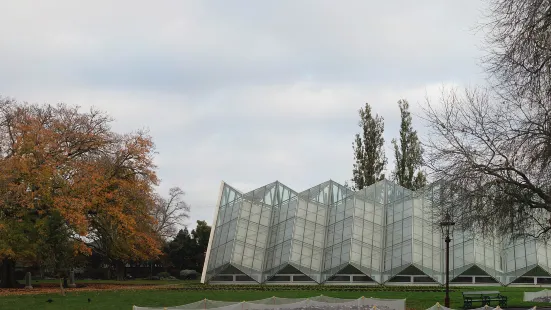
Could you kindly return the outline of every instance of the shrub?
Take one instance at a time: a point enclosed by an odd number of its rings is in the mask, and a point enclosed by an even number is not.
[[[166,278],[170,277],[170,274],[167,272],[161,272],[156,275],[160,278]]]
[[[198,275],[198,273],[194,270],[181,270],[180,273],[180,279],[187,280],[192,280],[197,279]]]
[[[284,285],[245,285],[230,285],[218,284],[214,285],[202,284],[196,285],[185,285],[182,287],[172,289],[187,291],[271,291],[287,291],[291,290],[296,291],[302,290],[309,291],[375,291],[398,292],[444,292],[445,288],[441,286],[394,286],[374,285],[370,286],[364,285]],[[452,291],[459,291],[467,289],[462,287],[454,287],[449,289]]]

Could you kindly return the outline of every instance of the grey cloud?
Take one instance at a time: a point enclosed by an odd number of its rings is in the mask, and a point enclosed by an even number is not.
[[[176,92],[202,92],[208,89],[229,88],[251,84],[275,84],[309,77],[318,82],[365,84],[409,84],[416,79],[436,81],[447,80],[452,76],[465,75],[472,71],[475,50],[472,44],[467,45],[461,40],[472,36],[464,22],[453,24],[465,16],[456,11],[473,12],[475,1],[466,1],[460,6],[444,6],[433,1],[424,1],[424,5],[390,5],[356,2],[351,6],[335,6],[328,2],[283,3],[251,6],[242,2],[230,5],[212,1],[208,7],[187,8],[179,4],[171,11],[166,3],[150,15],[145,6],[138,5],[135,14],[126,13],[123,5],[116,5],[110,13],[93,10],[87,15],[86,7],[76,12],[66,8],[65,12],[77,15],[72,17],[49,11],[56,19],[48,21],[54,25],[43,29],[48,35],[41,37],[39,28],[31,27],[29,39],[18,39],[14,42],[29,50],[41,49],[41,53],[24,53],[30,74],[54,77],[60,75],[73,83],[104,89],[152,89]],[[161,15],[179,9],[183,12],[181,17],[170,13],[165,20]],[[21,51],[12,47],[10,56],[17,58]],[[466,20],[472,20],[473,13],[469,13]]]
[[[53,103],[62,101],[87,107],[95,106],[113,115],[117,120],[113,126],[117,131],[129,131],[144,127],[149,128],[157,146],[161,193],[166,193],[169,187],[180,186],[187,192],[186,200],[193,206],[189,225],[198,219],[211,219],[220,180],[225,180],[244,192],[278,179],[296,189],[304,189],[331,178],[339,182],[349,179],[352,165],[351,143],[357,130],[357,111],[367,101],[385,118],[387,155],[391,164],[390,140],[397,136],[399,116],[396,101],[401,98],[410,99],[414,113],[420,113],[417,103],[422,102],[426,91],[432,96],[437,95],[437,86],[443,83],[463,84],[481,79],[475,60],[481,55],[476,46],[481,37],[471,31],[483,6],[480,0],[449,2],[433,0],[412,1],[278,1],[266,2],[232,1],[110,1],[78,2],[65,0],[43,1],[19,0],[0,3],[0,10],[7,13],[0,22],[0,94],[14,96],[21,100]],[[422,122],[415,118],[416,128],[421,131]]]

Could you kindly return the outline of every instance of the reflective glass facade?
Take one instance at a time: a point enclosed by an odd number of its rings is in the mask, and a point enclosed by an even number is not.
[[[201,282],[284,283],[288,282],[307,283],[444,283],[444,244],[440,231],[431,221],[431,212],[436,205],[433,193],[437,187],[430,186],[414,193],[385,179],[359,191],[353,191],[333,181],[328,181],[299,193],[277,181],[247,193],[242,193],[227,184],[222,183]],[[478,238],[471,233],[455,231],[450,246],[450,278],[453,283],[494,283],[498,284],[551,282],[551,247],[532,241],[512,242],[487,238]]]

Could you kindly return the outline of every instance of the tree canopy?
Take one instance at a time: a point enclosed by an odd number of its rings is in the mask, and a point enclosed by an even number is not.
[[[158,182],[153,161],[154,144],[149,136],[142,132],[121,135],[113,132],[110,127],[111,119],[104,113],[94,110],[83,112],[77,107],[60,104],[55,106],[20,103],[10,99],[0,99],[0,259],[4,266],[13,266],[13,261],[34,262],[45,259],[44,253],[59,253],[59,257],[53,257],[53,265],[61,263],[60,246],[71,250],[70,254],[89,253],[93,245],[114,259],[125,260],[132,258],[151,258],[159,255],[160,241],[154,230],[155,220],[151,215],[155,197],[153,188]],[[3,269],[1,286],[14,286],[12,271]]]
[[[551,59],[549,34],[551,6],[545,1],[492,0],[488,23],[482,28],[486,31],[488,52],[485,63],[491,86],[468,89],[463,92],[453,89],[444,91],[438,104],[429,101],[426,110],[431,132],[428,137],[427,148],[428,152],[427,161],[446,194],[442,195],[444,206],[464,228],[474,228],[483,232],[505,234],[520,237],[530,236],[540,238],[549,238],[551,230],[551,85],[550,81]]]
[[[361,129],[361,133],[355,135],[355,140],[353,144],[354,160],[352,181],[354,190],[359,190],[385,178],[383,173],[387,160],[384,151],[384,139],[383,135],[384,127],[384,123],[383,118],[377,115],[373,116],[370,105],[366,103],[364,108],[359,109],[360,120],[358,125]]]
[[[186,269],[194,270],[201,272],[203,268],[204,261],[210,235],[211,226],[210,228],[205,221],[197,221],[197,226],[190,233],[187,228],[181,229],[178,233],[165,247],[164,253],[165,252],[173,266],[181,270]]]
[[[403,99],[398,101],[401,118],[400,131],[400,136],[399,140],[393,139],[392,143],[394,147],[395,161],[395,168],[392,174],[393,179],[400,185],[411,190],[416,190],[426,186],[426,177],[420,168],[423,163],[423,149],[416,132],[412,126],[412,118],[409,109],[409,102]]]

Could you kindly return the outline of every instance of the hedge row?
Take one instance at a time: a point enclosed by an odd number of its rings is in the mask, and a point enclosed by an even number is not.
[[[169,288],[173,290],[194,291],[381,291],[390,292],[394,291],[399,292],[445,292],[445,288],[441,286],[373,286],[351,285],[224,285],[185,285],[181,287]],[[449,291],[465,290],[468,288],[454,287]]]

